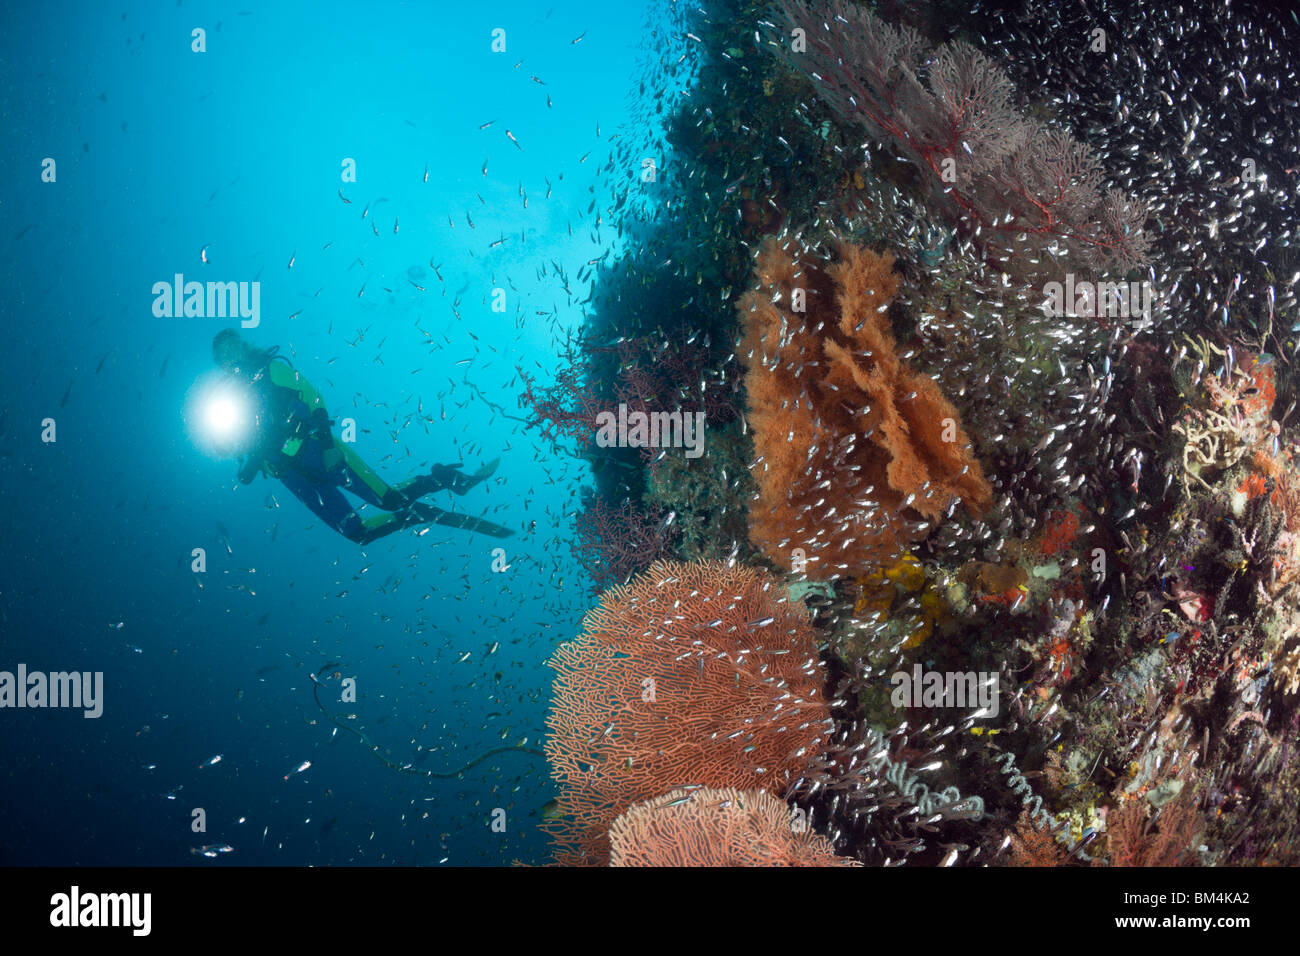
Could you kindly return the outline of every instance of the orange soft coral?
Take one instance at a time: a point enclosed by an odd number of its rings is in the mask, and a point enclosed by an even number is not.
[[[1080,531],[1080,514],[1074,511],[1064,510],[1051,513],[1039,539],[1039,553],[1046,558],[1061,555],[1072,547]]]
[[[1267,492],[1267,480],[1261,475],[1252,471],[1237,487],[1237,492],[1249,500],[1259,497]]]
[[[1261,361],[1260,356],[1244,356],[1238,366],[1241,372],[1247,379],[1247,384],[1242,390],[1241,404],[1246,414],[1253,416],[1271,416],[1272,408],[1276,400],[1275,369],[1271,360]]]
[[[892,256],[841,243],[837,263],[818,261],[795,246],[768,239],[758,255],[756,287],[738,301],[745,330],[741,351],[757,458],[754,470],[758,491],[750,516],[750,538],[774,563],[822,578],[843,574],[861,574],[925,536],[931,525],[960,500],[977,516],[988,508],[993,496],[954,409],[931,379],[902,364],[885,310],[900,286]]]

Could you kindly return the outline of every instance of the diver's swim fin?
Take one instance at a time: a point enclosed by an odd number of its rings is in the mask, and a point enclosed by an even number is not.
[[[495,473],[500,461],[499,457],[480,467],[477,471],[470,475],[456,474],[450,484],[451,490],[458,495],[462,495]]]
[[[471,476],[475,483],[485,480],[493,475],[496,471],[499,465],[501,458],[497,457],[482,466]]]
[[[504,526],[466,514],[446,511],[418,502],[411,510],[424,523],[435,523],[501,538],[513,536],[515,531]]]

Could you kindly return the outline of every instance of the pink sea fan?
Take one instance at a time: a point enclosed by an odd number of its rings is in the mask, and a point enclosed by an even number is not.
[[[616,819],[610,829],[611,866],[859,866],[858,861],[836,856],[829,840],[811,831],[799,812],[764,791],[728,789],[681,789],[634,805]]]

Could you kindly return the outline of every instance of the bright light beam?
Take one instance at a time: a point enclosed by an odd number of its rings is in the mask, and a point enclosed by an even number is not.
[[[195,384],[187,402],[186,418],[192,438],[207,454],[223,458],[236,457],[246,452],[253,438],[254,418],[250,397],[244,388],[222,375],[213,375]]]

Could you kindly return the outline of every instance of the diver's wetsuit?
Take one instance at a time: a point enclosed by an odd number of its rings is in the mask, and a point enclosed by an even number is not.
[[[239,477],[244,484],[252,481],[260,470],[281,480],[285,487],[328,525],[349,539],[364,544],[401,528],[432,522],[503,537],[513,533],[510,529],[472,516],[444,511],[416,501],[420,496],[446,488],[461,494],[490,474],[490,469],[475,475],[463,475],[456,466],[436,465],[430,474],[417,476],[395,487],[388,484],[350,448],[337,440],[330,430],[331,423],[319,392],[286,360],[278,356],[252,378],[262,402],[256,427],[263,440],[250,453]],[[345,489],[370,504],[390,513],[363,520],[339,489]]]

